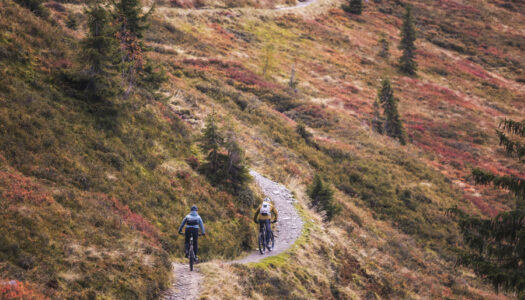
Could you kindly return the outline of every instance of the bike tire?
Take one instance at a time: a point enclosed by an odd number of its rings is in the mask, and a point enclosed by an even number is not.
[[[189,259],[190,271],[194,271],[193,270],[195,259],[193,251],[192,251],[189,256]]]
[[[263,232],[260,232],[259,235],[258,242],[259,250],[260,254],[264,254],[265,250],[265,241]]]
[[[275,242],[273,232],[270,232],[269,235],[268,242],[266,244],[269,251],[272,251],[274,247]],[[270,243],[271,245],[271,246],[269,245]]]
[[[190,271],[193,271],[193,269],[195,261],[195,255],[192,244],[190,247],[188,253],[190,269]]]

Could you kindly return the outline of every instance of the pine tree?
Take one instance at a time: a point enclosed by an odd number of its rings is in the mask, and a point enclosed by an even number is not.
[[[250,177],[248,168],[245,163],[244,152],[238,143],[236,135],[233,130],[227,134],[227,138],[225,140],[225,147],[227,151],[227,160],[225,166],[224,165],[226,176],[230,182],[230,184],[236,192],[242,188],[243,184],[249,181],[251,177]]]
[[[380,105],[378,100],[377,99],[374,101],[373,108],[373,113],[372,126],[373,130],[379,133],[379,134],[383,134],[384,130],[383,131],[384,121],[380,112]]]
[[[224,145],[224,137],[220,134],[219,129],[216,123],[216,117],[214,113],[207,117],[205,126],[202,132],[201,148],[207,156],[210,166],[211,172],[216,172],[219,168],[219,152],[220,148]]]
[[[85,67],[84,74],[86,78],[86,92],[89,99],[96,101],[106,100],[118,93],[118,87],[115,79],[116,73],[114,58],[118,50],[116,41],[113,36],[113,32],[110,23],[110,17],[106,9],[97,4],[87,10],[88,22],[88,34],[81,43],[82,46],[81,59]]]
[[[341,207],[334,202],[333,191],[329,184],[325,183],[318,174],[316,174],[312,183],[308,186],[307,193],[312,201],[309,203],[319,211],[325,211],[325,218],[328,222],[341,212]]]
[[[144,14],[142,12],[142,7],[139,0],[120,0],[120,2],[114,2],[115,10],[115,18],[119,26],[116,36],[119,41],[122,55],[121,68],[123,77],[127,83],[126,96],[131,92],[135,85],[138,75],[144,64],[144,47],[141,40],[144,32],[148,27],[146,23],[154,8],[153,5],[148,12]]]
[[[360,15],[362,12],[363,8],[363,4],[362,0],[350,0],[349,4],[348,5],[344,5],[342,6],[343,10],[349,13]]]
[[[455,208],[450,210],[459,216],[459,225],[468,250],[460,250],[459,263],[473,268],[476,273],[492,283],[496,290],[516,292],[519,299],[525,299],[525,178],[511,175],[496,175],[480,169],[474,169],[472,175],[477,184],[489,185],[508,190],[516,197],[516,207],[512,211],[501,213],[493,219],[483,219],[477,216],[471,216]],[[517,157],[522,163],[521,158],[525,156],[524,145],[520,143],[519,139],[525,137],[525,120],[518,122],[511,120],[505,120],[499,125],[503,131],[497,130],[501,145],[505,148],[508,154]],[[516,136],[515,138],[509,137],[508,134]]]
[[[381,105],[383,109],[384,121],[384,129],[386,134],[391,137],[399,140],[401,144],[406,145],[406,134],[398,112],[397,103],[400,101],[394,97],[394,93],[389,80],[385,78],[382,82],[382,86],[378,93],[378,100]]]
[[[382,34],[382,35],[379,41],[380,50],[378,54],[380,57],[387,58],[390,56],[389,48],[390,46],[385,34]]]
[[[415,60],[415,46],[416,34],[415,29],[413,23],[412,12],[411,6],[407,4],[406,9],[403,21],[401,32],[401,39],[399,47],[403,51],[402,55],[399,60],[399,69],[404,73],[411,75],[415,75],[417,70],[417,64]]]
[[[296,132],[298,133],[300,137],[304,139],[307,144],[309,144],[311,143],[312,133],[308,132],[308,131],[304,125],[305,124],[299,123],[298,123],[296,127]]]

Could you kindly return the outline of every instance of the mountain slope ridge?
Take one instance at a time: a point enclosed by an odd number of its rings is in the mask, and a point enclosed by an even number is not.
[[[479,165],[499,173],[524,174],[522,165],[512,163],[498,150],[496,136],[492,133],[501,117],[519,118],[524,113],[523,56],[524,16],[493,1],[470,1],[464,8],[459,1],[412,1],[418,33],[417,58],[420,67],[417,78],[404,77],[396,71],[398,32],[404,2],[369,1],[362,16],[349,15],[325,1],[292,13],[249,9],[197,11],[174,9],[160,2],[144,41],[152,48],[147,57],[163,66],[169,79],[158,92],[143,90],[131,100],[99,105],[83,102],[59,74],[78,65],[74,53],[85,30],[82,15],[75,15],[81,25],[74,31],[63,26],[69,14],[82,13],[82,6],[47,2],[53,23],[41,19],[8,0],[1,3],[0,68],[1,141],[2,205],[15,213],[3,216],[12,226],[4,227],[0,261],[0,278],[34,282],[39,289],[57,298],[99,296],[137,298],[155,298],[169,285],[169,254],[179,258],[182,246],[174,231],[187,206],[197,200],[213,234],[203,241],[203,253],[209,258],[232,258],[239,254],[235,249],[250,247],[257,230],[249,225],[252,209],[259,196],[248,196],[248,202],[212,186],[194,166],[204,160],[197,139],[206,115],[217,112],[221,126],[235,133],[251,165],[294,191],[309,224],[308,233],[288,254],[249,266],[227,265],[213,262],[205,266],[202,298],[324,298],[328,299],[377,298],[507,298],[513,295],[497,295],[465,269],[455,268],[452,248],[461,244],[454,222],[444,213],[451,205],[489,216],[509,208],[513,201],[504,193],[471,184],[468,177],[470,168]],[[370,130],[373,103],[380,80],[389,76],[400,102],[400,113],[409,134],[410,145],[404,147]],[[321,174],[333,185],[337,202],[345,208],[341,215],[328,224],[310,207],[305,188],[315,174]],[[383,34],[390,45],[390,58],[380,58],[378,40]],[[308,141],[295,132],[299,122],[315,135]],[[28,236],[39,241],[38,252],[29,251]],[[297,80],[294,89],[288,86],[292,69]],[[58,221],[53,213],[66,216]]]

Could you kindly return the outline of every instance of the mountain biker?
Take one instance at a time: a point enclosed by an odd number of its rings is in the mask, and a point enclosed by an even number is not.
[[[275,220],[271,222],[276,224],[278,217],[278,212],[276,208],[271,204],[270,200],[267,196],[263,201],[261,205],[256,209],[254,216],[254,222],[259,224],[260,230],[265,229],[268,234],[272,233],[270,223],[273,215]]]
[[[189,247],[190,237],[193,236],[193,244],[194,252],[196,256],[196,261],[198,261],[197,255],[198,251],[198,240],[199,226],[203,235],[205,235],[205,231],[202,219],[198,214],[197,211],[198,210],[197,206],[193,205],[190,212],[183,220],[178,230],[178,234],[182,234],[182,230],[185,224],[186,225],[185,236],[185,256],[188,257],[188,253]]]

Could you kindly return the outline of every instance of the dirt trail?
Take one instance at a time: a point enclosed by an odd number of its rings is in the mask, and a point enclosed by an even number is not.
[[[243,258],[231,261],[228,263],[247,263],[256,262],[264,258],[277,255],[287,250],[301,234],[303,223],[294,206],[295,199],[287,188],[278,183],[274,182],[254,171],[250,171],[250,173],[262,190],[264,194],[272,200],[279,213],[279,220],[276,226],[274,226],[275,244],[274,250],[263,255],[256,250]],[[191,273],[187,264],[180,264],[174,263],[173,266],[175,277],[177,280],[164,296],[164,300],[192,300],[198,297],[200,290],[200,285],[203,279],[202,274],[198,272],[198,267]]]

